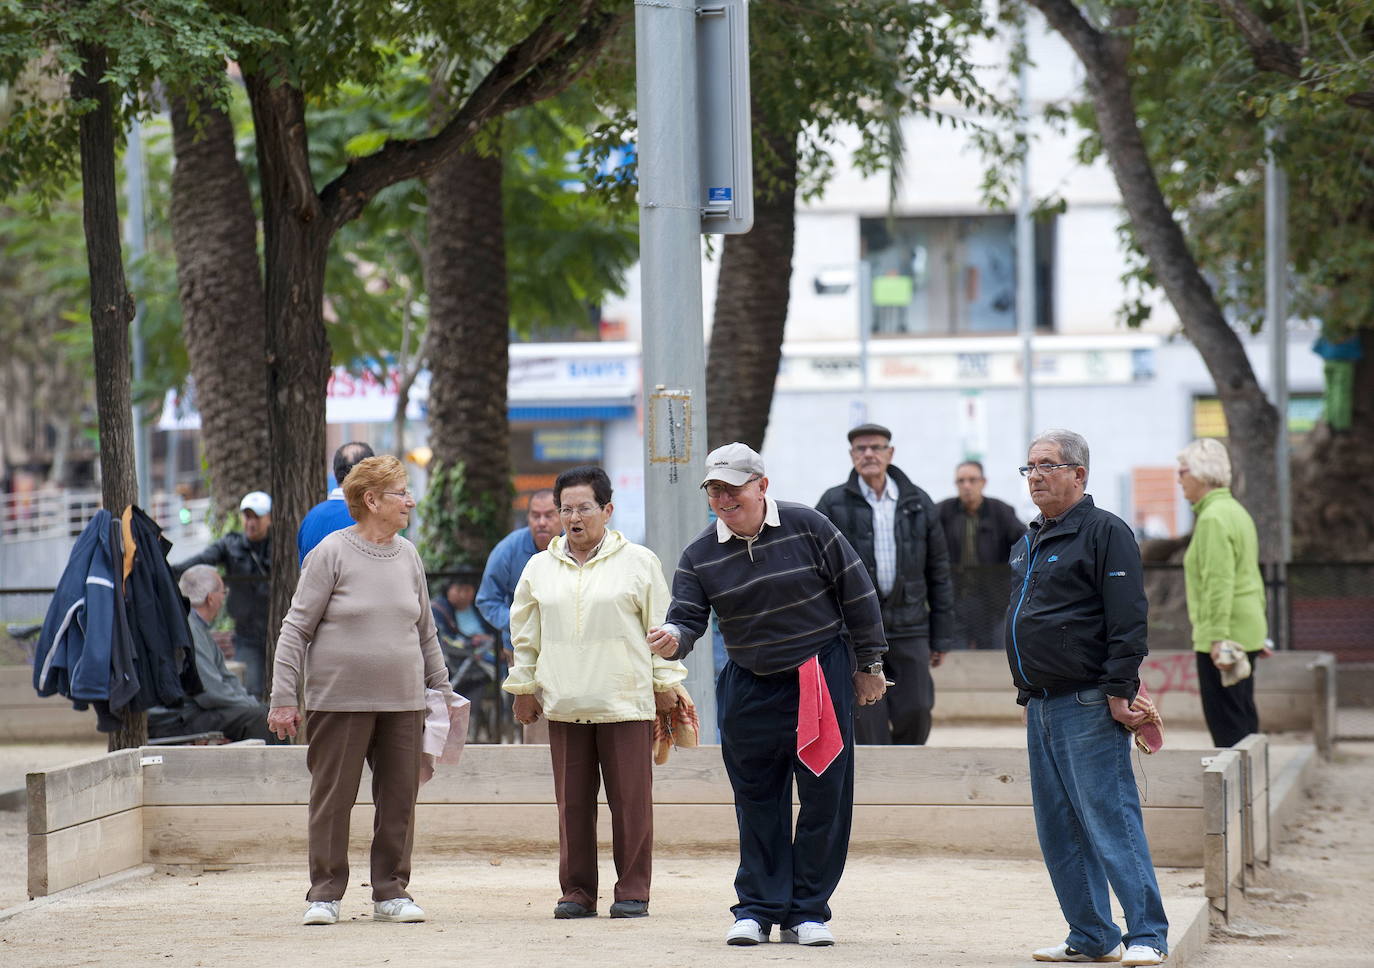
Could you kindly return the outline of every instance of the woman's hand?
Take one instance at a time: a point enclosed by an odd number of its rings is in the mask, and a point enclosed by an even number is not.
[[[301,721],[301,717],[298,707],[294,706],[272,707],[268,712],[267,723],[270,730],[280,739],[295,738]]]
[[[513,713],[515,720],[523,725],[528,725],[539,719],[542,712],[542,707],[534,694],[524,694],[515,696],[513,704]]]
[[[670,689],[663,691],[655,691],[654,694],[656,710],[656,714],[662,714],[670,712],[678,705],[678,697],[674,690]]]

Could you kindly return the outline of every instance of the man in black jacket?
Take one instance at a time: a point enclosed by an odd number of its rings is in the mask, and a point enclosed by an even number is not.
[[[930,731],[935,689],[930,669],[939,664],[950,645],[954,629],[954,596],[947,549],[933,500],[892,464],[891,432],[879,424],[863,424],[848,431],[853,469],[847,482],[827,490],[817,505],[855,549],[869,571],[880,598],[884,630],[889,648],[883,664],[892,683],[883,701],[859,708],[854,741],[861,744],[925,744]]]
[[[240,505],[244,532],[229,532],[198,554],[173,566],[173,572],[178,579],[191,565],[206,564],[221,567],[228,579],[229,595],[226,607],[234,623],[234,658],[244,663],[243,685],[253,697],[262,698],[268,613],[270,599],[271,525],[271,497],[263,491],[253,491],[244,496]]]
[[[1052,430],[1033,440],[1023,472],[1039,514],[1010,560],[1014,578],[1007,615],[1007,653],[1020,704],[1025,706],[1032,799],[1040,845],[1069,933],[1064,942],[1033,952],[1037,962],[1119,961],[1123,966],[1159,965],[1167,956],[1167,924],[1146,838],[1126,730],[1143,724],[1149,714],[1133,708],[1146,646],[1147,609],[1139,550],[1130,527],[1118,517],[1098,508],[1085,492],[1089,461],[1087,441],[1072,431]],[[1109,885],[1120,904],[1128,927],[1124,935],[1113,921]]]
[[[958,494],[939,503],[937,509],[947,544],[956,587],[956,612],[959,647],[994,649],[1003,648],[1002,628],[1005,611],[1006,567],[1011,551],[1027,530],[1008,503],[983,495],[986,479],[981,462],[970,460],[957,465],[955,483]]]

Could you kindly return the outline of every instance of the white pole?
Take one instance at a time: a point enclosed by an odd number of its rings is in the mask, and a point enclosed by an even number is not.
[[[645,462],[646,541],[671,577],[683,549],[708,521],[708,507],[698,485],[705,467],[706,420],[700,235],[701,217],[697,116],[695,3],[667,0],[638,0],[635,9],[637,76],[643,395],[645,406]],[[708,630],[685,661],[689,670],[687,687],[698,707],[703,742],[715,742],[714,640]]]
[[[1025,142],[1020,167],[1019,197],[1016,218],[1016,324],[1021,343],[1023,446],[1027,446],[1035,434],[1033,379],[1033,338],[1035,333],[1036,311],[1034,234],[1029,153],[1030,124],[1029,69],[1024,60],[1019,69],[1019,127]],[[1023,21],[1019,29],[1020,43],[1028,45],[1027,32]]]
[[[1271,630],[1271,637],[1285,648],[1290,645],[1287,640],[1288,610],[1287,565],[1292,555],[1292,528],[1290,462],[1288,429],[1287,292],[1287,235],[1288,189],[1286,172],[1276,159],[1274,146],[1281,136],[1281,131],[1272,126],[1266,129],[1267,161],[1265,168],[1265,256],[1266,322],[1271,342],[1271,380],[1279,421],[1275,446],[1277,497],[1279,516],[1279,552],[1277,564],[1276,628]]]
[[[125,222],[125,241],[130,272],[130,287],[136,307],[130,333],[135,394],[139,391],[145,372],[146,350],[141,330],[144,303],[140,291],[142,279],[138,264],[145,252],[144,197],[144,178],[140,123],[136,116],[131,122],[125,152],[125,181],[128,210]],[[152,498],[149,469],[150,455],[150,435],[141,407],[136,402],[132,409],[136,478],[139,501],[151,514]]]

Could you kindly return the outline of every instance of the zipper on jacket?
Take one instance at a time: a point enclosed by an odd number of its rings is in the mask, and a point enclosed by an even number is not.
[[[1014,610],[1011,630],[1012,642],[1017,664],[1017,668],[1021,675],[1023,681],[1030,685],[1029,680],[1024,671],[1019,650],[1016,633],[1017,621],[1031,581],[1036,550],[1031,544],[1030,535],[1026,534],[1024,538],[1027,548],[1027,568],[1020,597]]]

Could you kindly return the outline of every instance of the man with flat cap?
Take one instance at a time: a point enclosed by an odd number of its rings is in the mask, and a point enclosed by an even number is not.
[[[672,600],[664,624],[649,629],[650,650],[667,659],[683,657],[707,630],[711,609],[717,612],[729,659],[717,679],[722,755],[734,793],[740,841],[735,922],[725,937],[729,945],[765,943],[776,923],[783,942],[820,946],[833,944],[828,901],[840,879],[846,859],[853,807],[853,707],[880,701],[885,690],[881,660],[885,649],[877,596],[864,564],[828,519],[804,505],[772,500],[761,456],[743,443],[730,443],[709,453],[702,485],[717,519],[684,549],[672,582]],[[794,782],[800,804],[794,832],[791,803]]]
[[[892,464],[891,430],[869,422],[848,431],[853,468],[847,481],[826,491],[816,508],[833,522],[861,558],[877,590],[888,649],[884,662],[890,685],[883,701],[859,710],[855,733],[857,743],[924,745],[930,733],[935,690],[931,672],[951,646],[954,633],[954,593],[947,548],[936,507],[929,495]]]

